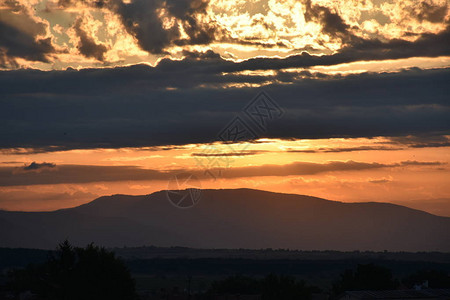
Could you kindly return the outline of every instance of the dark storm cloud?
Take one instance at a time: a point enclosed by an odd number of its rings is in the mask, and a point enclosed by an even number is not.
[[[248,76],[234,75],[230,77],[222,75],[223,67],[214,59],[188,59],[178,62],[164,61],[156,68],[140,65],[120,68],[55,71],[19,70],[0,73],[0,148],[35,148],[39,151],[46,151],[85,148],[159,146],[209,142],[218,140],[218,134],[254,98],[259,90],[252,88],[199,88],[200,83],[206,86],[235,82],[249,82]],[[415,69],[398,73],[352,75],[345,77],[326,77],[321,80],[306,79],[294,81],[289,84],[271,84],[264,88],[285,111],[283,118],[270,123],[266,130],[254,129],[259,137],[282,138],[306,138],[357,137],[448,134],[450,129],[448,96],[450,92],[450,69],[422,71]],[[267,80],[267,76],[250,76],[250,81],[259,82]],[[242,116],[249,126],[255,126],[251,121]]]
[[[14,27],[0,21],[0,67],[6,67],[11,64],[15,65],[14,58],[22,58],[33,61],[37,61],[48,62],[47,55],[54,51],[50,38],[36,40],[36,38]]]
[[[328,35],[333,38],[339,38],[345,42],[351,35],[349,31],[350,26],[345,23],[344,21],[337,13],[331,12],[329,8],[323,6],[317,5],[312,5],[311,0],[307,0],[305,3],[305,21],[309,22],[313,21],[322,25],[322,32]]]
[[[332,11],[326,7],[312,4],[311,0],[305,0],[305,21],[314,21],[322,26],[322,32],[326,34],[333,39],[340,39],[346,47],[341,52],[351,52],[358,49],[377,46],[371,50],[373,50],[372,54],[381,48],[385,51],[392,51],[384,55],[397,55],[395,50],[400,50],[403,46],[410,45],[416,45],[416,49],[409,49],[413,51],[421,50],[426,53],[425,49],[420,49],[420,45],[426,44],[429,42],[436,45],[435,41],[429,40],[430,34],[421,35],[425,40],[418,43],[413,42],[403,43],[403,40],[399,40],[395,39],[385,42],[375,39],[364,39],[356,36],[351,32],[351,28],[341,17],[338,13]],[[436,23],[444,23],[448,12],[448,2],[438,5],[422,1],[418,7],[405,7],[404,9],[408,11],[408,15],[416,19],[421,22],[426,21]],[[442,38],[448,40],[449,26],[443,33]],[[418,54],[418,56],[428,56],[429,54]]]
[[[416,136],[411,136],[389,137],[390,143],[398,145],[404,145],[408,147],[414,148],[443,147],[450,147],[450,139],[448,136],[438,135],[418,135]]]
[[[78,46],[80,53],[87,57],[93,57],[99,61],[103,61],[104,55],[107,50],[106,46],[102,44],[98,44],[90,37],[86,33],[81,27],[82,19],[80,18],[74,23],[74,29],[77,35],[80,39]]]
[[[163,1],[137,1],[127,4],[120,2],[115,5],[115,9],[120,16],[122,22],[129,33],[135,36],[141,48],[151,53],[162,53],[164,48],[170,45],[172,41],[179,38],[180,34],[179,29],[174,27],[169,29],[163,28],[162,22],[157,13],[156,9],[162,6]]]
[[[46,29],[46,24],[38,22],[29,15],[19,2],[13,0],[2,3],[3,7],[0,11],[0,67],[19,67],[15,60],[17,58],[21,58],[32,61],[36,61],[49,62],[48,55],[55,51],[50,38],[38,38],[38,36],[45,35]]]
[[[382,41],[377,39],[364,39],[355,37],[351,37],[351,42],[345,47],[335,54],[318,56],[309,54],[305,52],[299,55],[291,56],[285,59],[279,58],[256,58],[250,59],[241,63],[228,66],[227,71],[254,70],[278,70],[286,68],[306,68],[319,65],[324,65],[326,66],[359,61],[367,61],[397,59],[415,57],[431,57],[446,56],[450,55],[450,26],[441,32],[436,34],[422,34],[417,40],[412,42],[400,39],[394,39],[386,41]]]
[[[418,9],[411,9],[410,11],[411,15],[415,16],[419,21],[427,21],[435,23],[440,23],[444,21],[447,14],[449,5],[447,1],[446,1],[441,5],[443,6],[438,5],[434,5],[434,3],[421,2],[420,4],[420,8]]]
[[[152,53],[158,54],[163,53],[167,47],[176,45],[180,46],[187,45],[210,44],[214,39],[218,29],[213,22],[205,22],[198,19],[205,15],[207,6],[209,1],[199,0],[136,0],[129,3],[125,3],[121,1],[113,1],[108,4],[110,8],[119,15],[125,27],[129,33],[135,36],[142,49]],[[177,24],[173,24],[168,27],[163,24],[163,19],[160,14],[163,12],[179,21],[188,37],[182,37],[181,31]]]
[[[14,186],[33,185],[56,184],[75,184],[97,182],[132,181],[150,181],[167,180],[178,174],[188,172],[200,178],[208,178],[204,170],[187,170],[181,169],[166,171],[139,168],[134,166],[103,166],[81,165],[61,165],[55,170],[43,170],[37,174],[34,172],[20,172],[21,168],[7,167],[0,167],[0,186]],[[438,162],[427,162],[409,161],[390,164],[372,163],[349,161],[345,162],[335,161],[324,163],[296,162],[284,165],[269,165],[229,168],[217,169],[210,169],[208,170],[215,173],[220,171],[222,178],[232,178],[274,176],[313,175],[328,172],[338,172],[355,171],[413,166],[436,166],[445,164]]]
[[[135,0],[128,3],[118,0],[102,1],[72,0],[60,0],[59,5],[66,8],[78,2],[95,7],[107,8],[117,14],[128,32],[136,38],[141,48],[151,53],[160,54],[165,52],[168,47],[175,46],[209,44],[216,41],[246,45],[255,45],[265,48],[277,46],[282,47],[287,46],[281,42],[275,44],[232,37],[227,30],[207,18],[207,10],[210,0]],[[338,39],[343,42],[344,48],[334,55],[330,55],[320,58],[307,55],[297,56],[290,61],[283,61],[270,60],[273,64],[286,62],[291,63],[295,61],[298,67],[305,67],[320,64],[333,64],[353,61],[403,58],[417,56],[436,56],[449,54],[449,28],[438,34],[423,34],[418,41],[412,42],[399,39],[384,41],[377,39],[365,39],[354,35],[351,28],[338,13],[324,6],[312,4],[311,0],[305,0],[304,4],[306,21],[312,21],[321,25],[323,33],[327,35],[332,39]],[[438,23],[443,23],[448,10],[448,3],[440,6],[422,2],[419,7],[411,8],[409,15],[421,22],[426,21]],[[257,59],[256,66],[264,68],[264,64],[258,63]],[[254,21],[261,22],[263,26],[270,26],[261,20]],[[169,19],[172,21],[164,23],[164,19]],[[278,68],[272,65],[268,68]],[[184,37],[182,31],[187,35]]]
[[[338,64],[355,62],[360,61],[374,61],[415,57],[427,57],[450,56],[450,27],[448,24],[446,29],[436,34],[423,34],[414,41],[408,41],[400,39],[394,39],[386,41],[382,41],[377,39],[365,39],[354,36],[346,30],[344,25],[340,26],[333,23],[339,23],[339,15],[327,21],[325,26],[329,26],[335,30],[329,33],[346,41],[346,46],[336,53],[329,55],[312,55],[306,52],[284,58],[252,58],[239,63],[235,63],[220,59],[220,57],[210,54],[204,65],[198,64],[194,67],[208,68],[209,72],[213,71],[232,72],[236,72],[250,70],[280,70],[290,68],[308,68],[314,66],[329,66]],[[182,63],[169,60],[163,60],[160,67],[168,71],[190,63],[187,59]]]

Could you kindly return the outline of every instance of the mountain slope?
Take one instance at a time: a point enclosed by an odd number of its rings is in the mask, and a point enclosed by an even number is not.
[[[60,241],[67,238],[76,244],[85,244],[92,242],[107,246],[137,246],[146,245],[169,246],[183,246],[207,248],[277,248],[335,250],[450,251],[450,218],[440,217],[401,206],[384,203],[343,203],[307,196],[275,193],[248,189],[234,190],[203,190],[199,204],[191,209],[178,209],[170,204],[164,191],[145,196],[135,196],[117,195],[99,198],[87,204],[74,208],[50,212],[0,212],[0,224],[5,224],[0,229],[0,247],[29,247],[52,248]]]

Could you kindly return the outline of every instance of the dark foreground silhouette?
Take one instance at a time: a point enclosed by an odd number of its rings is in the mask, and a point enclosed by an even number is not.
[[[298,281],[298,280],[291,276],[271,274],[262,279],[258,279],[242,276],[232,276],[220,281],[213,282],[210,289],[205,295],[204,299],[213,299],[214,295],[258,295],[263,300],[268,300],[277,299],[281,300],[300,299],[311,299],[313,292],[320,292],[320,289],[316,287],[307,285],[303,280]]]
[[[424,293],[444,295],[450,295],[450,266],[447,254],[433,253],[381,253],[388,258],[399,257],[407,258],[413,256],[419,261],[373,259],[374,253],[334,253],[308,252],[302,253],[286,251],[285,255],[300,256],[307,260],[277,258],[281,251],[266,250],[256,251],[238,250],[246,255],[259,255],[259,259],[229,258],[222,257],[208,258],[201,258],[202,255],[218,251],[185,249],[183,253],[195,252],[195,258],[174,258],[174,252],[183,250],[178,248],[132,249],[125,248],[117,252],[121,257],[126,252],[130,258],[118,259],[114,253],[91,244],[84,248],[73,247],[66,241],[61,244],[45,258],[45,251],[28,249],[0,249],[0,269],[9,270],[9,282],[5,285],[0,272],[0,299],[21,299],[46,300],[59,299],[63,300],[82,299],[136,299],[136,293],[141,300],[185,300],[250,299],[254,300],[333,299],[346,296],[349,292],[358,295],[372,294],[376,291],[381,294],[398,295],[398,300],[405,293],[424,294],[417,291],[417,286],[424,289]],[[142,257],[149,251],[166,255],[173,258],[160,258],[138,259],[134,256],[141,252]],[[26,261],[35,263],[20,269]],[[136,290],[133,278],[137,280]]]
[[[26,292],[32,295],[34,299],[57,300],[77,300],[81,299],[90,300],[115,300],[113,299],[121,300],[136,299],[135,284],[125,264],[111,252],[91,244],[84,248],[72,247],[68,241],[66,241],[60,244],[56,252],[50,254],[47,262],[36,265],[30,265],[26,268],[21,270],[15,270],[10,273],[10,281],[8,285],[9,290],[16,295]]]

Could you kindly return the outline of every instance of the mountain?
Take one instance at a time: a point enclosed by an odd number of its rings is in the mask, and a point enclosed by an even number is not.
[[[284,248],[308,250],[335,250],[450,251],[450,218],[436,216],[425,212],[387,203],[344,203],[307,196],[277,193],[248,189],[202,190],[200,200],[197,205],[189,209],[177,209],[168,200],[166,191],[157,192],[150,195],[138,196],[117,195],[101,197],[89,203],[73,208],[49,212],[20,212],[0,211],[0,247],[54,248],[57,243],[67,238],[74,244],[84,245],[90,242],[110,247],[153,245],[160,246],[183,246],[201,248]]]

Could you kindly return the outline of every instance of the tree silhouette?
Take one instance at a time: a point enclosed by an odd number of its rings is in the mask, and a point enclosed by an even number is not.
[[[59,245],[56,252],[50,255],[46,263],[38,265],[29,265],[25,270],[16,270],[10,273],[10,281],[9,285],[12,290],[17,292],[26,291],[30,291],[35,294],[39,299],[54,300],[76,300],[74,299],[99,300],[105,299],[112,300],[121,300],[136,299],[135,284],[128,270],[122,261],[116,257],[114,253],[102,248],[90,244],[85,248],[72,247],[67,240]]]

